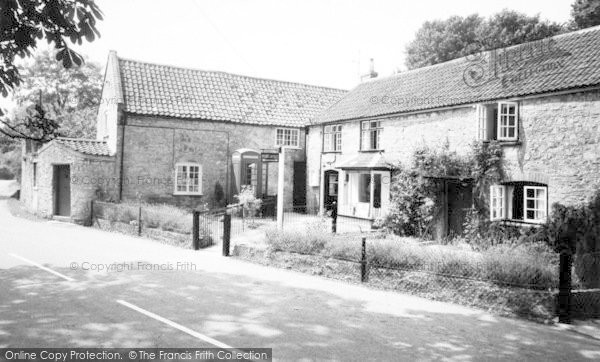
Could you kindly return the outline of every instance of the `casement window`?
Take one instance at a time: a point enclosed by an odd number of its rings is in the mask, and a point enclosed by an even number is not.
[[[281,128],[277,128],[276,131],[276,146],[282,146],[299,147],[299,129]]]
[[[493,221],[504,220],[531,223],[545,223],[548,213],[547,186],[534,185],[526,183],[520,182],[515,184],[497,185],[491,186],[490,191],[490,219]]]
[[[361,150],[380,150],[381,146],[380,139],[383,128],[381,126],[381,121],[362,121],[361,124]]]
[[[519,116],[518,103],[514,102],[500,102],[496,104],[482,104],[478,105],[476,110],[477,124],[477,139],[487,141],[491,140],[508,141],[514,141],[518,140]]]
[[[175,170],[175,194],[184,195],[202,195],[202,167],[200,164],[190,163],[177,163]]]
[[[546,219],[547,215],[547,187],[525,186],[524,189],[524,207],[523,205],[524,213],[524,220],[527,222],[543,223]]]
[[[500,102],[498,106],[499,109],[497,125],[498,129],[497,133],[498,135],[497,140],[516,140],[518,131],[518,122],[517,124],[518,116],[518,108],[517,103],[511,102]]]
[[[324,148],[323,146],[325,152],[337,152],[341,151],[342,141],[342,125],[328,125],[324,127]]]
[[[501,220],[506,218],[506,202],[505,197],[506,191],[506,187],[502,185],[495,185],[490,187],[490,219],[493,221]]]

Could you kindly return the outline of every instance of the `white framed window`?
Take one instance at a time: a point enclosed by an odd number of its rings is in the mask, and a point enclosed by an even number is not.
[[[502,185],[495,185],[490,187],[490,220],[494,221],[499,220],[506,218],[506,187]]]
[[[542,223],[546,221],[547,215],[547,187],[531,186],[525,186],[523,195],[524,201],[523,211],[525,221],[527,222]]]
[[[342,125],[328,125],[324,127],[324,152],[337,152],[341,151],[342,141]]]
[[[174,193],[180,195],[202,195],[202,165],[195,163],[177,163],[175,169],[175,188]]]
[[[276,131],[276,146],[282,146],[299,147],[299,130],[290,128],[277,128]]]
[[[361,150],[380,150],[381,146],[380,139],[383,128],[381,126],[381,121],[362,121],[361,124]]]
[[[476,106],[477,124],[477,139],[486,141],[489,140],[488,131],[487,107],[480,104]]]
[[[515,102],[498,102],[497,125],[497,140],[517,140],[518,136],[518,104]]]
[[[499,102],[491,104],[480,104],[476,106],[477,136],[477,140],[487,141],[491,140],[506,141],[514,141],[518,140],[519,114],[518,103],[514,102]]]
[[[518,182],[505,185],[494,185],[490,187],[490,220],[494,221],[503,220],[530,223],[543,223],[547,220],[548,208],[547,196],[548,198],[547,186],[536,184],[526,184]]]

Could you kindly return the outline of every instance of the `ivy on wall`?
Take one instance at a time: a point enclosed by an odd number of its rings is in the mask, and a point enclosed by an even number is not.
[[[484,221],[489,219],[488,202],[489,186],[501,180],[504,175],[502,165],[503,153],[501,148],[497,142],[476,142],[471,145],[469,153],[465,156],[460,155],[455,151],[451,150],[447,140],[440,148],[433,148],[425,146],[415,149],[410,165],[397,164],[393,168],[390,192],[391,200],[389,213],[384,223],[385,227],[397,234],[428,238],[432,236],[433,221],[440,215],[443,209],[442,201],[438,199],[441,193],[440,184],[434,180],[446,177],[451,177],[461,179],[472,179],[474,188],[474,209],[469,213],[468,222],[465,229],[469,233],[477,234],[490,225]]]

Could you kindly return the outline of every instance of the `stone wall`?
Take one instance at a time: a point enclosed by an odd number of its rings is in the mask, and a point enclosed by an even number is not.
[[[600,91],[592,91],[519,100],[520,124],[518,144],[503,144],[508,179],[543,182],[547,184],[550,204],[557,202],[571,205],[586,201],[600,186]],[[382,119],[383,134],[381,139],[385,160],[391,163],[409,162],[415,148],[425,145],[436,147],[448,142],[451,148],[462,154],[469,152],[469,144],[477,138],[476,107],[471,105],[465,107]],[[308,189],[307,199],[318,204],[322,170],[328,167],[334,167],[357,155],[360,147],[360,125],[358,121],[343,122],[342,135],[342,152],[334,154],[322,153],[322,126],[311,126],[307,137]]]
[[[53,179],[54,165],[70,164],[71,184],[71,218],[78,222],[83,222],[89,215],[89,202],[97,197],[110,198],[115,196],[117,181],[114,176],[114,158],[108,157],[102,157],[86,156],[54,143],[50,143],[41,148],[37,154],[25,153],[22,165],[21,200],[30,211],[45,217],[51,217],[54,212],[54,184]],[[33,174],[33,164],[37,162],[37,187],[34,187]]]
[[[225,191],[227,180],[227,157],[236,150],[244,148],[258,150],[275,148],[276,126],[257,126],[232,123],[150,117],[128,115],[124,129],[123,184],[122,199],[135,199],[139,197],[151,202],[163,202],[189,207],[198,207],[206,203],[210,206],[214,204],[215,185],[219,183]],[[174,165],[179,162],[193,162],[202,164],[202,196],[184,196],[174,195]],[[304,130],[300,129],[300,148],[286,151],[286,163],[284,197],[285,205],[291,206],[293,197],[293,162],[304,161]],[[276,163],[272,163],[270,172],[278,167]],[[231,168],[228,176],[233,177]],[[231,167],[231,157],[229,163]]]
[[[548,185],[549,204],[556,202],[572,205],[584,202],[600,187],[600,91],[569,94],[520,101],[520,112],[521,126],[519,130],[520,145],[504,148],[507,162],[507,170],[511,177],[534,181],[538,180]]]

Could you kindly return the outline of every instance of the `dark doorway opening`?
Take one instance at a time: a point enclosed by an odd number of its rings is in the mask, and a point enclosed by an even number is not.
[[[61,216],[71,216],[71,200],[70,177],[70,165],[55,165],[53,168],[53,179],[54,201],[54,215]]]
[[[324,185],[324,210],[331,210],[335,202],[337,204],[338,199],[339,183],[339,172],[335,170],[326,170],[324,176],[325,176]]]
[[[472,187],[472,183],[468,181],[448,180],[446,188],[447,186],[448,235],[450,237],[461,235],[463,231],[463,225],[469,210],[472,206],[473,202]]]
[[[298,212],[306,212],[306,162],[294,162],[293,194],[293,202],[294,210]]]

